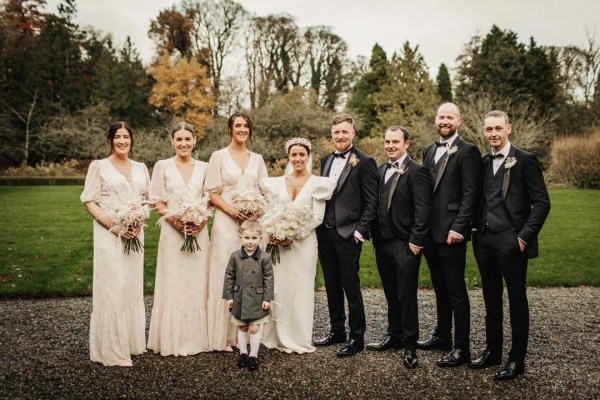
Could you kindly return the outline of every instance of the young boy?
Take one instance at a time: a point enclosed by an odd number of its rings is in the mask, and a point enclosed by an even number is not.
[[[253,220],[246,220],[241,225],[239,233],[243,244],[241,249],[232,253],[226,269],[223,292],[223,299],[227,300],[227,305],[231,311],[233,323],[239,326],[237,337],[240,351],[240,355],[236,365],[241,368],[246,367],[250,370],[258,370],[258,352],[261,340],[262,325],[268,321],[269,310],[274,294],[273,269],[269,254],[260,250],[259,243],[262,237],[262,227],[259,221]],[[250,355],[248,358],[248,331],[250,346]]]

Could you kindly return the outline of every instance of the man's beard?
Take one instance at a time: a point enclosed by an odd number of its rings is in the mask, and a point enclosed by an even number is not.
[[[438,134],[443,138],[445,139],[450,137],[454,135],[456,133],[457,129],[456,127],[449,127],[445,126],[443,127],[437,127]],[[444,134],[442,131],[444,129],[448,129],[448,132]]]

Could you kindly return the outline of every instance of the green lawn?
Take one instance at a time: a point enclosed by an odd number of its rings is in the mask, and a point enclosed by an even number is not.
[[[51,186],[17,187],[1,186],[0,191],[0,205],[2,212],[0,224],[0,297],[17,296],[68,296],[87,295],[91,293],[92,268],[92,222],[79,200],[82,186]],[[528,284],[536,286],[572,286],[587,285],[600,286],[600,273],[598,269],[600,257],[600,211],[596,208],[600,201],[600,191],[567,189],[555,189],[550,191],[552,210],[540,237],[540,257],[531,261],[528,273]],[[157,244],[159,229],[154,225],[158,216],[152,215],[146,230],[145,291],[150,294],[153,290]],[[376,268],[372,246],[368,242],[364,247],[361,262],[361,281],[364,287],[379,287],[381,283]],[[480,279],[472,253],[469,248],[466,278],[469,286],[479,286]],[[427,266],[423,259],[419,280],[420,286],[431,287]],[[319,271],[317,285],[322,286],[322,276]]]

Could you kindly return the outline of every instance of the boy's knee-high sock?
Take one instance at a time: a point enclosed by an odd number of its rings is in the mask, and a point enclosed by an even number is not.
[[[250,357],[257,357],[260,345],[262,334],[262,323],[257,333],[253,334],[250,334]]]
[[[248,334],[240,329],[238,329],[237,337],[239,348],[241,354],[247,354],[248,352]]]

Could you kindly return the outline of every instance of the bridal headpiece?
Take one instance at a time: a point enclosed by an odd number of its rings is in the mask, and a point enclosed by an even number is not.
[[[307,147],[310,151],[311,149],[311,142],[307,139],[301,137],[297,137],[289,140],[285,143],[285,147],[286,153],[289,153],[290,146],[291,147],[295,145],[301,145]]]

